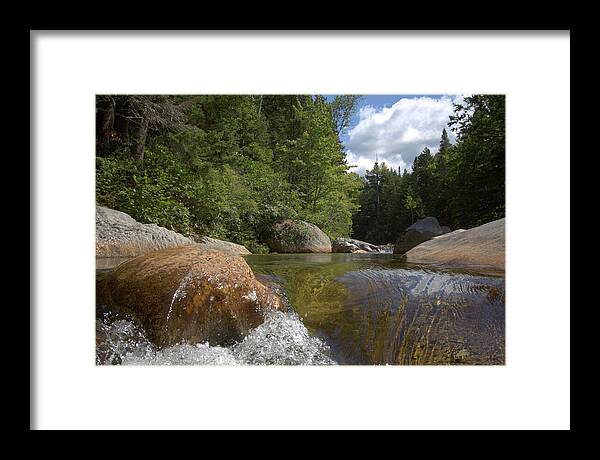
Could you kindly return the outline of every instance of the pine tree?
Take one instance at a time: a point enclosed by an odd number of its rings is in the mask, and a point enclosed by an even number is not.
[[[446,129],[444,128],[442,132],[441,139],[439,147],[439,152],[440,154],[444,154],[451,145]]]

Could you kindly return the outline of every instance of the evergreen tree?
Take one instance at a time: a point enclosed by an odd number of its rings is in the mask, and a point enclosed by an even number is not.
[[[449,170],[449,188],[448,192],[451,197],[451,210],[455,225],[476,226],[505,216],[505,97],[501,95],[476,95],[465,98],[464,103],[455,105],[455,115],[450,117],[450,125],[456,129],[458,142],[453,150],[452,160]]]
[[[444,128],[442,132],[438,153],[443,155],[446,151],[451,145],[446,129]]]
[[[455,114],[450,117],[449,124],[457,134],[457,144],[451,144],[446,128],[441,132],[440,151],[434,156],[427,147],[414,160],[411,173],[400,171],[386,174],[378,163],[365,175],[364,186],[359,199],[360,207],[353,220],[353,236],[373,243],[392,242],[410,225],[418,219],[428,215],[437,217],[441,224],[456,228],[469,228],[500,218],[504,216],[505,174],[505,119],[504,96],[488,95],[478,95],[465,98],[464,103],[455,105]],[[382,193],[375,195],[374,181],[380,181]]]

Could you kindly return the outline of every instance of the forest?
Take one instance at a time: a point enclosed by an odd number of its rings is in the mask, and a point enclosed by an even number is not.
[[[96,204],[126,212],[140,222],[157,224],[190,236],[209,236],[241,244],[254,253],[269,252],[263,241],[264,232],[274,223],[285,218],[301,219],[316,224],[331,238],[351,237],[376,244],[392,243],[405,228],[424,216],[436,216],[441,224],[453,228],[469,228],[503,217],[505,212],[505,97],[500,95],[473,95],[456,105],[447,125],[457,136],[453,145],[445,128],[440,134],[439,151],[434,154],[426,148],[415,158],[411,171],[394,169],[383,163],[376,163],[363,177],[353,172],[340,137],[357,109],[360,96],[342,95],[328,99],[321,95],[209,95],[187,96],[97,95],[96,100]]]

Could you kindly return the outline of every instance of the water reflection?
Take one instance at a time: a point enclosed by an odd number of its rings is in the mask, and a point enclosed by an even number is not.
[[[254,255],[245,257],[253,270],[279,283],[285,291],[291,304],[309,330],[329,346],[334,360],[341,364],[504,364],[504,278],[501,277],[407,265],[399,257],[383,254],[314,254],[272,255]]]

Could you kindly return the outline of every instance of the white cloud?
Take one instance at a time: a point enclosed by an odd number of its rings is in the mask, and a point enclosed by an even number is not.
[[[453,103],[461,101],[463,96],[444,96],[440,98],[424,97],[402,98],[390,107],[376,108],[369,106],[363,106],[359,112],[359,123],[348,131],[348,139],[346,143],[348,163],[358,167],[353,170],[363,175],[365,170],[372,168],[377,154],[380,162],[384,161],[390,166],[411,169],[414,158],[427,146],[434,154],[438,150],[442,129],[447,129],[451,142],[455,142],[455,136],[447,126],[450,116],[453,112]]]

